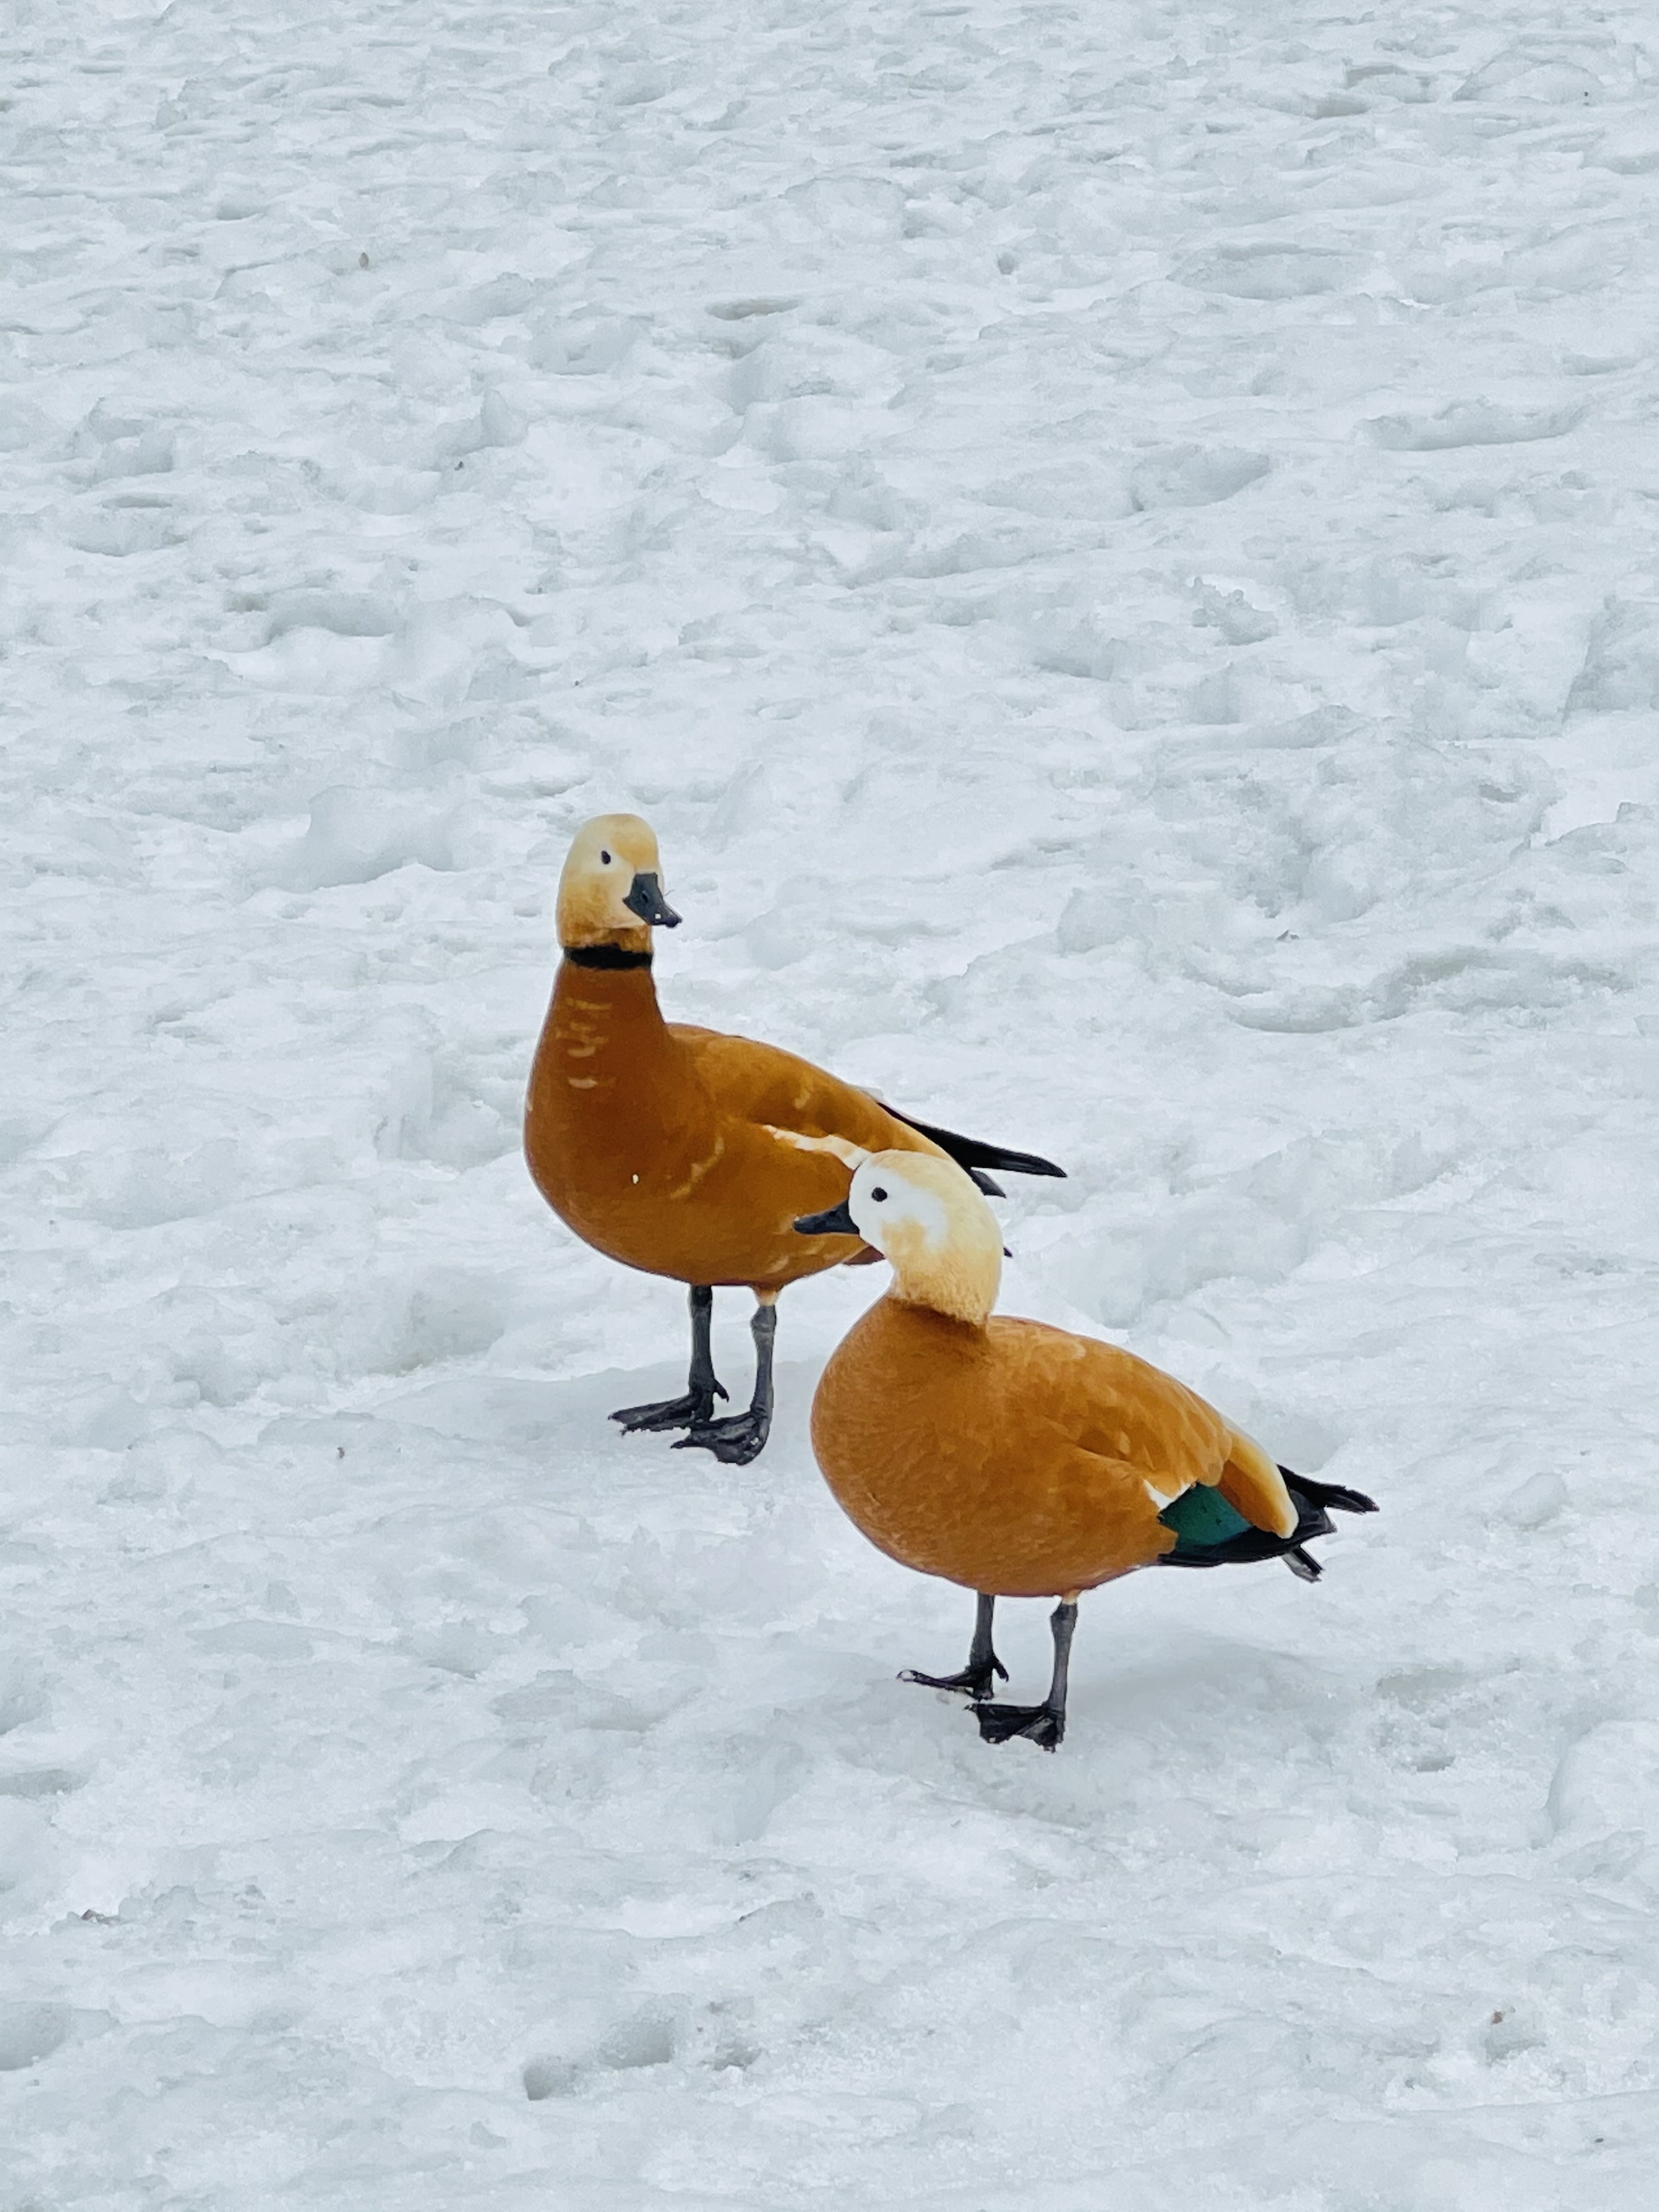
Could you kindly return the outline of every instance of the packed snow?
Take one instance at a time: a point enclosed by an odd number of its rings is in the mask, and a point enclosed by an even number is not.
[[[0,1559],[0,2203],[10,2212],[1645,2212],[1659,2148],[1659,1581],[1655,1502],[1659,796],[1659,42],[1650,6],[1516,0],[951,0],[951,4],[10,0],[1,22],[0,530],[8,1060]],[[820,1363],[884,1279],[839,1273],[785,1296],[774,1442],[746,1470],[615,1432],[606,1410],[680,1387],[684,1294],[578,1246],[536,1197],[519,1153],[522,1087],[552,972],[555,879],[573,826],[617,806],[650,817],[685,921],[657,963],[669,1014],[775,1039],[937,1121],[1060,1158],[1069,1182],[1011,1185],[1005,1308],[1107,1334],[1178,1372],[1295,1467],[1375,1493],[1384,1510],[1328,1540],[1317,1589],[1274,1567],[1138,1577],[1084,1602],[1063,1751],[986,1747],[961,1706],[894,1678],[961,1663],[973,1601],[878,1557],[841,1517],[811,1463],[805,1419]],[[1047,1681],[1046,1607],[1002,1608],[1016,1696]],[[747,1300],[720,1298],[716,1357],[738,1403],[749,1387]]]

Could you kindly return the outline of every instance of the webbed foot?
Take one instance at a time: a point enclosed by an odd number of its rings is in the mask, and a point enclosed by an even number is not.
[[[1065,1715],[1063,1708],[1047,1703],[1034,1707],[981,1702],[973,1708],[983,1741],[1000,1743],[1017,1736],[1026,1737],[1047,1751],[1054,1752],[1065,1737]]]
[[[970,1663],[951,1676],[935,1677],[915,1669],[902,1669],[898,1678],[902,1681],[947,1692],[963,1693],[977,1705],[992,1697],[996,1680],[1008,1680],[1008,1671],[993,1652],[982,1662]]]
[[[716,1420],[703,1419],[689,1425],[689,1434],[677,1441],[674,1449],[697,1448],[708,1449],[723,1463],[744,1466],[757,1457],[764,1447],[769,1431],[770,1406]]]
[[[609,1418],[621,1425],[625,1434],[693,1427],[709,1423],[715,1394],[724,1400],[728,1393],[716,1382],[709,1391],[690,1392],[678,1399],[647,1403],[612,1411]]]

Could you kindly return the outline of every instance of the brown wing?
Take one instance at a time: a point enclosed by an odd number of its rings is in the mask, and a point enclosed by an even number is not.
[[[1230,1504],[1254,1524],[1282,1535],[1294,1533],[1298,1517],[1275,1465],[1268,1456],[1188,1387],[1121,1348],[1038,1323],[998,1317],[989,1326],[1029,1401],[1041,1404],[1048,1419],[1082,1450],[1133,1468],[1167,1501],[1196,1483],[1218,1487]]]
[[[997,1317],[990,1324],[991,1334],[1018,1374],[1027,1401],[1041,1405],[1048,1419],[1082,1449],[1140,1468],[1172,1497],[1194,1482],[1215,1485],[1225,1462],[1231,1431],[1212,1408],[1173,1378],[1119,1347],[1036,1322]]]
[[[690,1025],[672,1024],[672,1034],[690,1055],[698,1073],[723,1112],[763,1127],[788,1130],[806,1137],[833,1137],[869,1151],[900,1149],[939,1152],[939,1148],[890,1114],[870,1094],[779,1047]]]

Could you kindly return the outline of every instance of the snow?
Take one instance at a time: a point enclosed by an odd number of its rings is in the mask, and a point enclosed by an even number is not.
[[[0,2195],[8,2210],[878,2212],[1637,2212],[1659,2150],[1659,1577],[1653,1538],[1659,647],[1659,48],[1645,8],[1449,0],[667,7],[14,0],[4,14],[0,603],[8,1048],[0,1540]],[[811,1466],[805,1423],[817,1366],[880,1279],[838,1275],[783,1301],[779,1429],[747,1471],[613,1432],[605,1411],[679,1387],[683,1297],[575,1246],[528,1186],[516,1125],[550,969],[553,884],[573,825],[617,805],[650,816],[685,923],[658,963],[670,1012],[800,1048],[927,1116],[1060,1158],[1073,1179],[1013,1188],[1005,1308],[1107,1333],[1176,1370],[1292,1462],[1383,1503],[1328,1543],[1318,1589],[1274,1569],[1138,1578],[1084,1605],[1063,1752],[986,1748],[961,1711],[893,1677],[961,1662],[972,1602],[884,1562],[841,1518]],[[1047,1679],[1043,1608],[1003,1607],[1016,1695]],[[734,1396],[748,1388],[744,1302],[721,1301],[716,1353]]]

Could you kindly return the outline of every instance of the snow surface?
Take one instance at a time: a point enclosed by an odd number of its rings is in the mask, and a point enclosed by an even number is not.
[[[1659,615],[1659,40],[1650,5],[1455,0],[953,0],[948,4],[9,0],[3,15],[0,650],[7,928],[5,1449],[0,1481],[0,2204],[417,2212],[1635,2212],[1659,2149],[1659,1564],[1655,1556]],[[927,1115],[1060,1157],[1073,1180],[1014,1188],[1006,1308],[1106,1331],[1175,1369],[1304,1469],[1374,1491],[1385,1513],[1342,1528],[1315,1591],[1278,1570],[1140,1577],[1085,1605],[1065,1750],[983,1747],[963,1711],[893,1677],[960,1662],[972,1601],[884,1562],[842,1520],[811,1465],[805,1422],[817,1364],[880,1279],[843,1274],[785,1299],[779,1432],[748,1471],[611,1431],[605,1408],[678,1387],[682,1294],[578,1248],[533,1194],[517,1151],[521,1086],[550,976],[553,887],[571,826],[622,805],[652,816],[685,926],[659,961],[670,1010],[798,1047]],[[1043,1608],[1004,1607],[1018,1693],[1046,1679]],[[725,1299],[720,1363],[747,1390],[745,1302]]]

